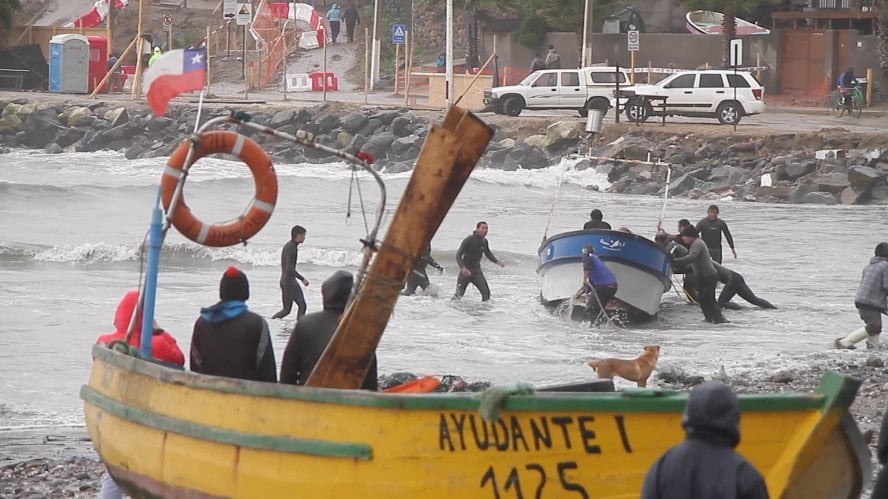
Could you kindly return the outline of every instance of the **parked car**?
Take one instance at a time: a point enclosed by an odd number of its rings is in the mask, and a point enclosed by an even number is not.
[[[749,72],[728,70],[704,70],[683,72],[674,74],[653,85],[638,85],[621,89],[621,102],[624,106],[627,118],[634,121],[645,121],[650,115],[663,115],[660,105],[653,105],[641,96],[652,96],[667,97],[665,115],[670,116],[715,117],[723,124],[737,124],[743,116],[759,114],[765,111],[764,96],[764,88]],[[627,98],[625,104],[622,103],[623,96]]]
[[[585,118],[590,108],[606,111],[614,105],[614,91],[618,83],[625,86],[629,78],[623,69],[611,66],[593,66],[579,69],[563,69],[541,70],[533,72],[516,85],[491,88],[484,91],[484,103],[492,106],[495,113],[517,116],[525,109],[575,109]]]

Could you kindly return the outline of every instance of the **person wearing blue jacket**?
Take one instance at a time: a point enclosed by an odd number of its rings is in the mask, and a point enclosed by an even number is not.
[[[331,35],[331,43],[336,43],[340,32],[340,27],[342,19],[342,12],[337,4],[333,3],[326,15],[326,17],[330,25]]]
[[[190,367],[192,371],[204,374],[256,381],[277,382],[276,363],[268,325],[263,317],[249,310],[245,302],[249,299],[249,283],[245,274],[235,267],[229,267],[224,273],[220,282],[219,295],[220,301],[209,307],[202,308],[193,330],[190,352]]]
[[[618,290],[618,283],[614,274],[596,254],[592,245],[584,245],[582,258],[584,275],[584,283],[578,295],[587,294],[586,311],[587,316],[592,319],[605,309],[608,303],[616,294]]]

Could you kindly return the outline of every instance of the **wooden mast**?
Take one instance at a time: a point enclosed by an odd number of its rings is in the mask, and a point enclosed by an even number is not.
[[[404,283],[411,273],[416,260],[437,230],[493,135],[493,130],[471,113],[454,106],[449,109],[441,126],[433,126],[423,145],[411,178],[402,197],[387,234],[354,300],[347,309],[337,330],[308,380],[306,386],[352,389],[360,387]]]

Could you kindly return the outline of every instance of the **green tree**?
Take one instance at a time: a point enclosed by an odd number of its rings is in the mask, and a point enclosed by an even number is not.
[[[773,3],[775,0],[684,0],[683,4],[689,11],[698,10],[705,10],[723,13],[722,32],[722,61],[723,67],[728,67],[730,63],[730,41],[736,37],[736,17],[746,15],[751,12],[763,3]]]
[[[22,8],[19,0],[0,0],[0,46],[6,45],[6,40],[9,34],[9,31],[12,26],[15,14],[15,12]]]
[[[579,61],[582,50],[584,21],[586,0],[525,0],[522,4],[525,17],[536,16],[543,18],[550,31],[575,32],[577,52],[574,60]],[[620,0],[595,0],[593,4],[593,16],[594,24],[598,25],[603,18],[611,13]],[[519,32],[519,41],[522,37]]]

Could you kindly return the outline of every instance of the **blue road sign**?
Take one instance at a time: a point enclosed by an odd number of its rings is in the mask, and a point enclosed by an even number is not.
[[[402,24],[392,24],[392,44],[405,44],[406,40],[406,34],[407,30],[406,25]]]

